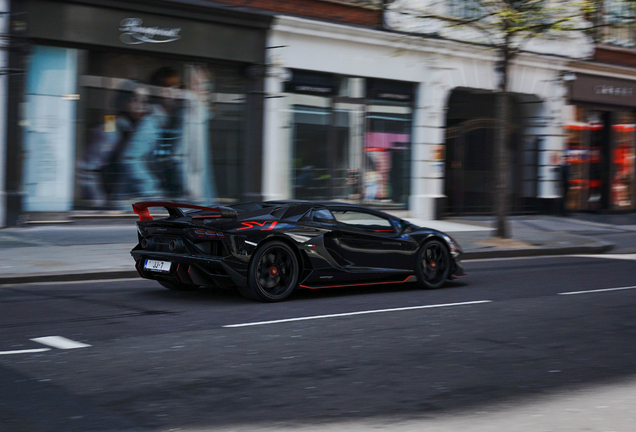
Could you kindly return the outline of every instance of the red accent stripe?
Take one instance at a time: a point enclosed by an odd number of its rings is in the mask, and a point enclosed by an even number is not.
[[[254,228],[254,225],[257,225],[263,227],[268,223],[272,223],[271,224],[269,228],[261,228],[260,231],[263,231],[272,230],[273,228],[277,223],[277,221],[270,221],[260,222],[252,221],[248,221],[246,222],[242,222],[242,223],[245,227],[241,228],[237,228],[236,231]]]
[[[394,230],[373,230],[376,232],[394,232]]]
[[[144,276],[143,272],[141,269],[142,263],[146,261],[144,260],[138,260],[140,261],[136,261],[135,267],[139,275],[143,278]]]
[[[194,278],[193,280],[192,276],[190,272],[192,268],[192,266],[189,266],[187,272],[188,275],[192,281],[193,285],[195,283]]]
[[[182,203],[167,202],[159,201],[148,201],[146,202],[140,202],[132,204],[133,212],[139,216],[141,221],[150,221],[154,219],[150,214],[148,209],[151,207],[178,208],[186,208],[190,209],[210,211],[214,212],[221,213],[221,209]]]
[[[179,268],[181,264],[180,263],[177,265],[176,272],[176,276],[179,281],[183,283],[184,282],[181,277],[179,273]]]
[[[404,283],[409,282],[411,278],[416,278],[416,276],[412,275],[401,281],[383,282],[369,283],[347,284],[342,285],[326,286],[315,286],[313,287],[304,285],[300,285],[300,287],[310,289],[336,288],[340,287],[361,286],[374,285],[389,284],[393,284]]]
[[[277,223],[277,221],[274,221],[270,226],[269,228],[265,229],[261,229],[261,231],[273,230],[274,227]]]

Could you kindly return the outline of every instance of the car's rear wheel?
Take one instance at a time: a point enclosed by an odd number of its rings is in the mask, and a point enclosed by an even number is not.
[[[292,248],[282,241],[273,241],[267,243],[257,250],[250,263],[248,278],[248,287],[241,287],[241,293],[247,297],[257,300],[271,302],[282,301],[289,297],[298,285],[299,275],[299,266],[297,257]]]
[[[171,290],[176,291],[193,291],[199,289],[199,287],[195,285],[190,284],[186,284],[174,282],[165,281],[161,280],[157,280],[158,283],[164,287]]]
[[[449,251],[446,245],[441,241],[437,239],[432,239],[425,242],[419,252],[416,271],[419,284],[426,289],[435,289],[441,287],[449,276],[451,268],[451,260]]]

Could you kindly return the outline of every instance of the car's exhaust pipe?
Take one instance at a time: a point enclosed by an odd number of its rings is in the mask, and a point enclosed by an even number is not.
[[[152,239],[143,238],[140,243],[142,248],[147,250],[151,250],[154,249],[154,243],[152,240]]]
[[[171,242],[170,240],[169,247],[170,251],[177,252],[178,252],[182,251],[185,247],[185,246],[181,240],[172,240]]]

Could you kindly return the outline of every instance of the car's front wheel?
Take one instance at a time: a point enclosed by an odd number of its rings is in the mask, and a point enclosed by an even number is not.
[[[446,245],[441,241],[437,239],[430,239],[424,243],[420,250],[418,257],[417,266],[416,270],[418,281],[423,288],[430,289],[440,288],[449,276],[451,268],[451,260],[449,251]]]
[[[247,297],[258,300],[270,302],[281,301],[289,297],[298,285],[299,275],[299,266],[297,257],[292,248],[282,241],[273,241],[267,243],[257,250],[250,263],[248,278],[248,287],[241,287],[241,293]]]

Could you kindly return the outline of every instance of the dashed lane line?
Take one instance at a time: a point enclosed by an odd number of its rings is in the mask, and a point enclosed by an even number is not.
[[[32,353],[36,353],[49,351],[52,349],[50,348],[42,348],[38,349],[30,349],[20,350],[4,351],[0,351],[0,355],[24,354]]]
[[[29,339],[35,342],[54,347],[60,349],[74,349],[81,348],[90,347],[91,345],[79,342],[72,340],[59,336],[50,336],[46,337],[42,337]]]
[[[579,258],[587,258],[606,259],[627,260],[636,261],[636,254],[631,253],[633,254],[609,254],[587,255],[572,255]]]
[[[602,289],[591,290],[581,291],[568,292],[558,293],[558,295],[572,295],[585,294],[594,293],[607,292],[616,291],[629,290],[636,289],[636,286],[630,286],[626,287],[621,287]]]
[[[430,305],[407,307],[386,309],[361,311],[345,313],[324,315],[302,317],[286,319],[237,324],[225,325],[222,328],[235,328],[242,327],[266,325],[291,322],[312,320],[361,315],[369,314],[395,312],[404,311],[424,309],[448,307],[491,303],[491,300],[481,300],[477,301]]]
[[[14,283],[10,284],[0,284],[0,289],[7,288],[12,288],[28,286],[39,286],[62,285],[71,285],[86,284],[90,283],[92,284],[113,283],[117,282],[138,281],[143,281],[143,279],[139,277],[135,277],[133,278],[102,279],[79,280],[71,281],[61,281],[39,282]]]
[[[45,337],[33,338],[29,340],[55,348],[64,350],[82,348],[90,347],[91,345],[69,339],[59,336],[49,336]],[[26,354],[46,352],[51,350],[51,348],[38,348],[36,349],[28,349],[18,350],[0,351],[0,355]]]

